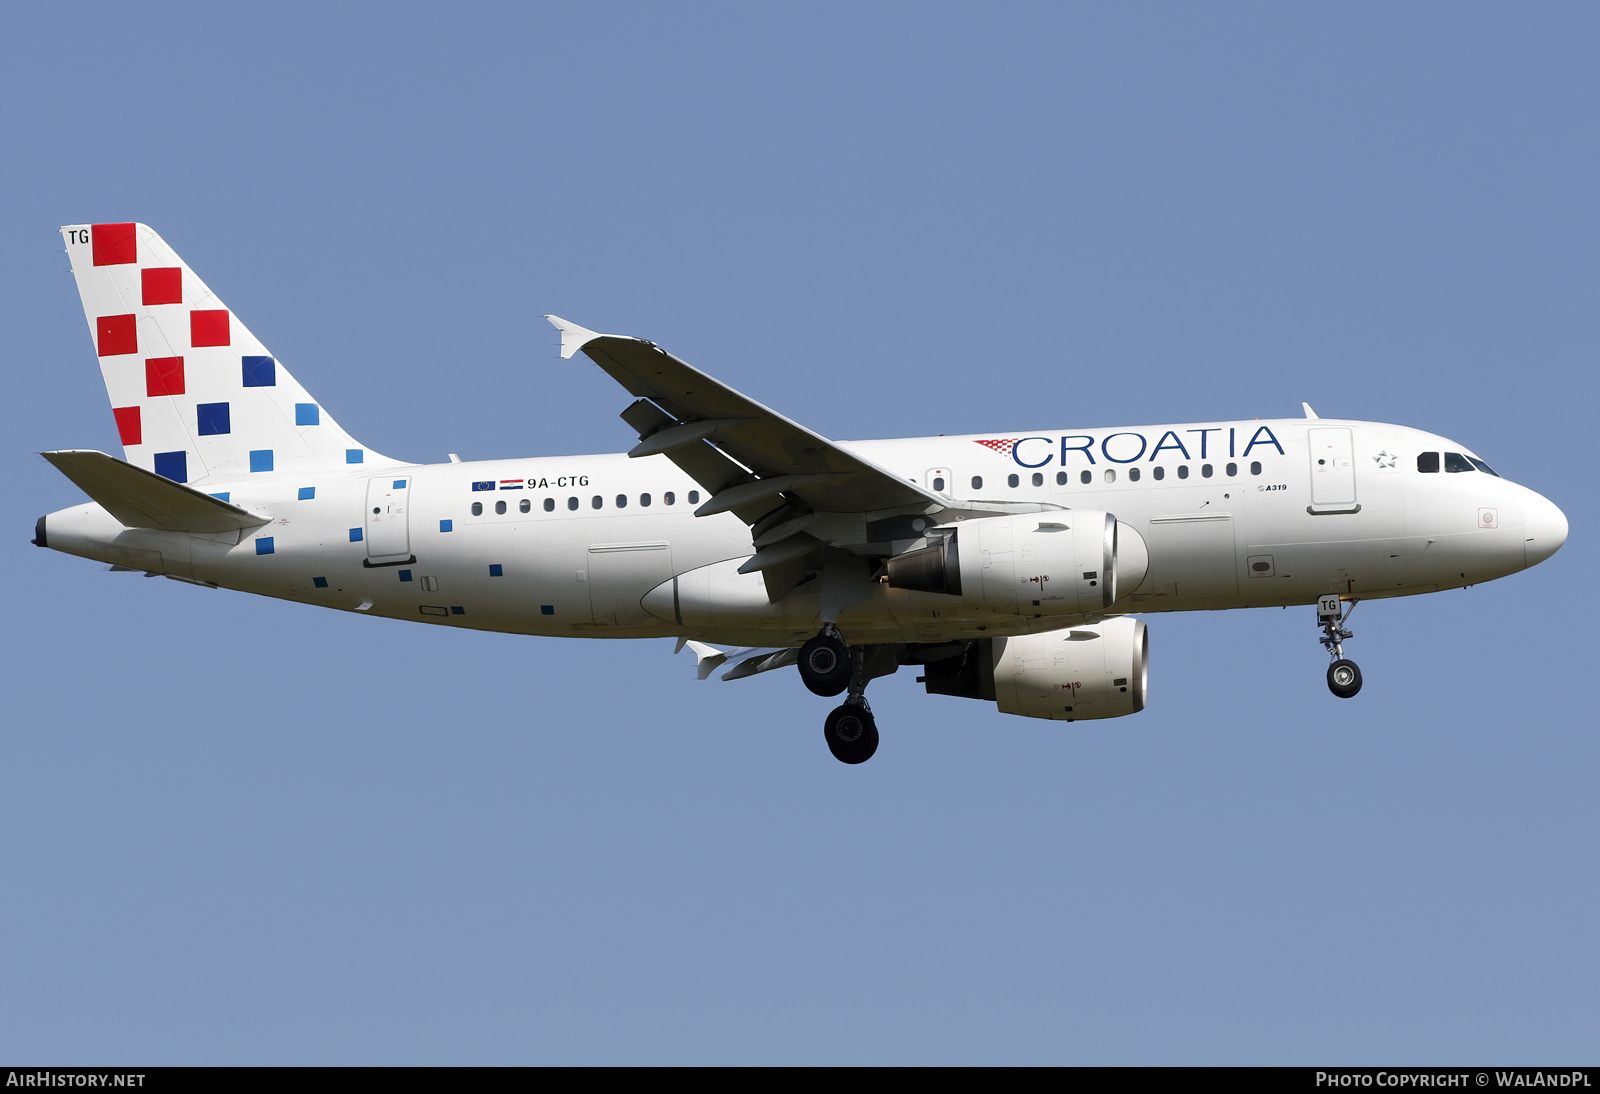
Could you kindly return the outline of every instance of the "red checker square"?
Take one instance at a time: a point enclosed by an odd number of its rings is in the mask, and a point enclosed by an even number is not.
[[[135,446],[142,443],[141,411],[139,406],[114,408],[113,412],[121,441],[124,446]]]
[[[169,268],[146,268],[141,271],[142,283],[142,304],[147,305],[182,303],[181,267]]]
[[[196,310],[191,312],[191,345],[195,347],[224,346],[230,345],[229,313],[225,310]]]
[[[134,314],[98,317],[96,321],[97,351],[100,357],[133,353],[137,352],[137,334]]]
[[[135,224],[131,223],[97,224],[91,226],[93,265],[131,264],[137,262],[137,252]]]
[[[148,396],[179,395],[185,394],[184,357],[177,357],[146,359],[145,364],[147,391]]]

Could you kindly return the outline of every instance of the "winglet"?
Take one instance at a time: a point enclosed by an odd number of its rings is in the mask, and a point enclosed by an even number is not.
[[[690,640],[686,644],[697,657],[697,676],[699,680],[704,680],[728,659],[729,654],[701,642]]]
[[[561,334],[560,359],[569,359],[588,342],[601,336],[600,334],[554,315],[544,316]]]
[[[1302,401],[1302,406],[1304,413],[1306,419],[1313,420],[1319,420],[1319,417],[1307,402]]]

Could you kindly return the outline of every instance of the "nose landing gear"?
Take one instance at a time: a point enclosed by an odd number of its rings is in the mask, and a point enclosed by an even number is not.
[[[1361,672],[1355,662],[1343,657],[1342,642],[1354,636],[1344,625],[1358,601],[1352,600],[1346,608],[1338,594],[1328,594],[1318,598],[1318,622],[1323,632],[1322,643],[1332,659],[1327,672],[1327,682],[1331,693],[1340,698],[1352,698],[1360,691],[1362,684]]]

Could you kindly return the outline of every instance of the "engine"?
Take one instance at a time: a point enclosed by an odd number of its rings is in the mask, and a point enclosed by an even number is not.
[[[1002,713],[1054,720],[1100,719],[1134,714],[1144,709],[1148,678],[1148,639],[1144,622],[1121,616],[1090,625],[1037,634],[983,640],[970,644],[962,654],[930,663],[923,679],[927,692],[993,700]]]
[[[1076,509],[1038,514],[981,518],[941,532],[939,543],[888,560],[888,583],[890,587],[959,596],[966,604],[1023,615],[1071,615],[1095,613],[1111,607],[1121,591],[1129,594],[1143,581],[1148,565],[1148,552],[1138,532],[1104,511]]]

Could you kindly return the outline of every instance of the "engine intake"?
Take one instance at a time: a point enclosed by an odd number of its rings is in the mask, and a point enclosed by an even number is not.
[[[1148,680],[1148,638],[1144,622],[1123,616],[1095,624],[1036,634],[972,641],[960,654],[930,662],[922,679],[928,693],[959,696],[995,702],[1001,712],[1026,717],[1068,721],[1110,718],[1137,713],[1145,707]]]
[[[1144,580],[1149,556],[1139,533],[1107,512],[1080,509],[1038,514],[981,518],[944,533],[939,543],[889,559],[888,584],[895,588],[960,596],[966,604],[1022,615],[1068,615],[1093,613],[1110,608],[1121,591],[1130,592]]]
[[[991,640],[991,667],[996,702],[1001,713],[1055,720],[1102,719],[1137,713],[1145,707],[1148,678],[1148,636],[1144,622],[1123,616],[1086,627]]]

